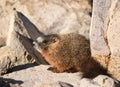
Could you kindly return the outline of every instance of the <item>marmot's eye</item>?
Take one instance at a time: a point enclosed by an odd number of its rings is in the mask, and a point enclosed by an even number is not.
[[[55,43],[57,41],[54,39],[53,38],[52,43]]]
[[[43,43],[47,43],[49,41],[45,40],[44,39]]]
[[[53,38],[52,41],[52,43],[54,43],[58,41],[58,39],[57,38]]]

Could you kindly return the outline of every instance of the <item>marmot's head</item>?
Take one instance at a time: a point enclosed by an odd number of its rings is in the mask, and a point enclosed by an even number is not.
[[[48,35],[43,38],[42,41],[40,38],[40,41],[34,42],[35,46],[35,47],[39,52],[46,51],[53,49],[58,45],[60,38],[57,34],[51,34],[53,35]]]

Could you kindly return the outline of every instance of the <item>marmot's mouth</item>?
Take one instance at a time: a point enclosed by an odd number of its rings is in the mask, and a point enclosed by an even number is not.
[[[44,44],[39,44],[39,50],[40,52],[44,50],[44,51],[47,50],[48,50],[48,46]]]

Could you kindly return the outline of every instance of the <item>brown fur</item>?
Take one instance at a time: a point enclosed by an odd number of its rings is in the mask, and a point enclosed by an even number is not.
[[[41,43],[39,43],[41,54],[42,54],[47,62],[51,65],[52,65],[55,70],[56,68],[58,72],[63,72],[70,69],[74,69],[76,71],[81,71],[87,73],[92,72],[94,70],[96,72],[97,72],[101,70],[96,70],[100,68],[99,64],[94,61],[91,57],[89,43],[89,41],[85,39],[86,38],[78,34],[72,33],[69,34],[66,34],[62,35],[54,34],[46,36],[46,39]]]

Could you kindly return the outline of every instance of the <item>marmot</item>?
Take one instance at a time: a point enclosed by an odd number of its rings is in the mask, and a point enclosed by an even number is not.
[[[45,36],[44,40],[43,40],[38,44],[38,48],[40,52],[48,63],[51,65],[52,65],[53,69],[55,69],[59,72],[63,72],[69,70],[80,71],[84,73],[84,74],[88,73],[92,75],[94,70],[97,74],[100,70],[101,73],[101,69],[103,71],[97,62],[94,61],[92,57],[91,59],[90,46],[89,41],[83,36],[79,35],[81,34],[72,33],[68,33],[70,34],[65,34],[61,35],[57,34],[53,34]]]

